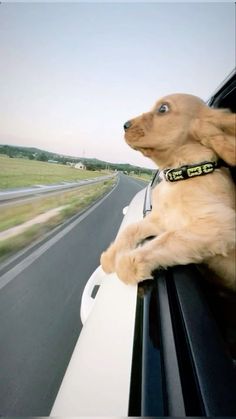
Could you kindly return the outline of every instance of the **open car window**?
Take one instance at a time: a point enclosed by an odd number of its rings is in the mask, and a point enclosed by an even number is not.
[[[236,381],[236,295],[216,288],[210,282],[206,282],[198,265],[175,266],[164,271],[155,271],[154,281],[145,281],[139,284],[138,292],[133,359],[131,381],[129,415],[134,416],[225,416],[236,416],[236,399],[235,395]],[[235,74],[233,74],[209,100],[208,105],[217,108],[226,108],[236,113],[236,81]],[[161,180],[157,171],[146,191],[145,201],[143,211],[145,217],[152,209],[152,190]],[[234,176],[232,168],[230,173]]]
[[[219,292],[210,285],[206,283],[205,290],[205,294],[207,298],[209,306],[216,320],[228,350],[235,364],[236,362],[236,295],[233,295],[224,291]],[[216,108],[222,108],[229,109],[234,113],[236,113],[236,73],[233,73],[231,76],[217,93],[213,95],[209,102],[209,106]],[[235,168],[230,168],[232,176],[236,182]]]

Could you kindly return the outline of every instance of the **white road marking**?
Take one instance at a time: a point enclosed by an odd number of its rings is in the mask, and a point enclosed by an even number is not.
[[[7,272],[0,277],[0,290],[4,287],[18,275],[22,272],[28,267],[44,253],[52,246],[58,242],[62,238],[67,234],[77,225],[82,221],[89,215],[100,205],[110,196],[110,194],[114,192],[118,185],[120,180],[118,177],[118,181],[115,187],[104,197],[98,202],[91,207],[74,221],[53,237],[34,251],[28,256]]]

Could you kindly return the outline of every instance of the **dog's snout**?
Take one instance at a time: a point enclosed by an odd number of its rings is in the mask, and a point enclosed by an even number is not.
[[[125,121],[124,128],[125,132],[129,127],[130,129],[131,124],[132,125],[131,121],[127,121],[126,123]]]

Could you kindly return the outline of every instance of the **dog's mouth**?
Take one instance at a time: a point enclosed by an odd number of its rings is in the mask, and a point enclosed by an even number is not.
[[[145,141],[144,136],[145,138],[145,133],[143,129],[139,126],[135,126],[130,128],[128,129],[130,130],[125,133],[125,140],[129,146],[133,149],[137,151],[140,151],[143,155],[147,157],[151,157],[155,148],[147,145],[144,146],[143,144]]]
[[[145,138],[145,133],[143,129],[140,127],[136,125],[130,127],[128,131],[125,132],[125,139],[127,143],[131,146],[132,146],[132,143],[138,143],[144,136]]]
[[[139,151],[145,156],[148,157],[152,156],[153,152],[154,152],[154,148],[148,147],[132,146],[131,146],[134,150]]]

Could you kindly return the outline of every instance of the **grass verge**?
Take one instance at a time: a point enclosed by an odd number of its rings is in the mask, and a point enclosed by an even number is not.
[[[154,175],[151,175],[143,173],[144,174],[138,175],[134,174],[128,175],[135,179],[140,180],[147,181],[145,182],[150,182],[152,180],[153,176]]]
[[[8,257],[29,245],[74,215],[79,213],[90,205],[99,198],[112,189],[116,181],[114,178],[97,184],[83,187],[69,192],[65,192],[55,197],[42,198],[30,203],[11,208],[11,212],[9,214],[9,209],[1,209],[0,216],[0,231],[3,231],[9,228],[20,224],[33,218],[39,214],[45,213],[47,210],[61,206],[66,205],[66,208],[62,209],[57,215],[42,223],[30,227],[25,231],[11,238],[0,241],[0,262],[2,262]]]

